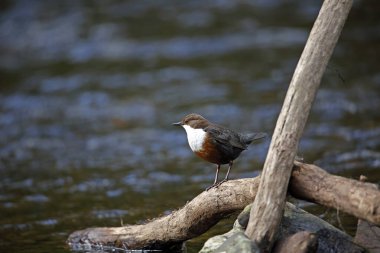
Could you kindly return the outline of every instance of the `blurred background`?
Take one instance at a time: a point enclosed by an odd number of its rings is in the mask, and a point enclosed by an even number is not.
[[[70,232],[87,227],[141,223],[145,220],[169,213],[185,204],[213,182],[215,167],[196,157],[188,146],[185,131],[170,125],[191,112],[197,112],[215,122],[243,132],[262,131],[272,134],[290,80],[322,1],[293,1],[259,0],[255,1],[201,0],[184,1],[164,0],[155,1],[83,0],[59,1],[1,0],[0,8],[0,252],[70,252],[64,242]],[[380,182],[380,61],[380,2],[357,0],[352,10],[324,77],[297,153],[307,162],[317,164],[329,172],[357,179],[362,173],[375,183]],[[270,137],[265,142],[250,146],[236,162],[230,178],[252,177],[259,174],[270,142]],[[228,230],[233,218],[222,222],[206,234],[187,243],[188,252],[197,252],[207,237]],[[303,207],[337,226],[336,212],[304,202]],[[356,218],[340,213],[344,229],[355,234]],[[227,171],[224,166],[221,176]]]

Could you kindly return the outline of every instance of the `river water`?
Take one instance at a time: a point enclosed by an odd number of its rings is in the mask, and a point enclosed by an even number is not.
[[[193,154],[188,146],[184,130],[170,126],[190,112],[197,112],[215,122],[243,132],[262,131],[272,134],[291,77],[320,6],[320,1],[171,1],[120,1],[116,0],[88,1],[65,1],[9,0],[0,2],[0,252],[71,252],[64,243],[70,232],[87,227],[142,223],[146,220],[169,213],[183,205],[212,183],[215,171],[214,165],[202,161]],[[332,173],[356,179],[363,174],[372,182],[380,182],[380,74],[379,69],[380,41],[379,2],[372,1],[356,1],[323,79],[297,153],[307,162],[317,164]],[[252,177],[259,174],[270,142],[269,138],[262,143],[250,146],[235,163],[230,178]],[[188,252],[196,252],[208,236],[229,230],[233,218],[222,222],[206,234],[187,243]],[[338,226],[336,212],[315,205],[303,203],[306,209]],[[351,234],[355,232],[356,219],[340,213],[343,228]]]

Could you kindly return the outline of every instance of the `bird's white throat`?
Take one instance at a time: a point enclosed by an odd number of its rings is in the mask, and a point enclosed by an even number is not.
[[[186,130],[188,141],[190,147],[194,152],[202,150],[202,146],[205,138],[206,138],[206,132],[202,129],[195,129],[187,125],[183,125],[184,129]]]

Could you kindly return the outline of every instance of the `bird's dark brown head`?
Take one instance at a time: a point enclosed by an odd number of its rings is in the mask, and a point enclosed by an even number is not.
[[[172,124],[174,125],[178,125],[180,126],[187,125],[195,129],[203,128],[207,127],[210,123],[209,121],[200,115],[199,114],[191,113],[183,118],[180,122],[174,123]]]

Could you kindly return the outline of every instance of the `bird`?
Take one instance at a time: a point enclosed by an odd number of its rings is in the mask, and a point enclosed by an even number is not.
[[[210,187],[206,188],[206,191],[214,187],[217,187],[224,182],[228,181],[229,174],[235,159],[254,141],[265,138],[267,134],[262,132],[245,134],[236,132],[228,128],[211,122],[199,114],[193,113],[187,115],[180,121],[172,124],[176,126],[182,126],[186,132],[189,145],[191,149],[196,155],[209,162],[217,165],[214,182]],[[218,182],[218,174],[222,164],[229,164],[228,170],[224,179]]]

